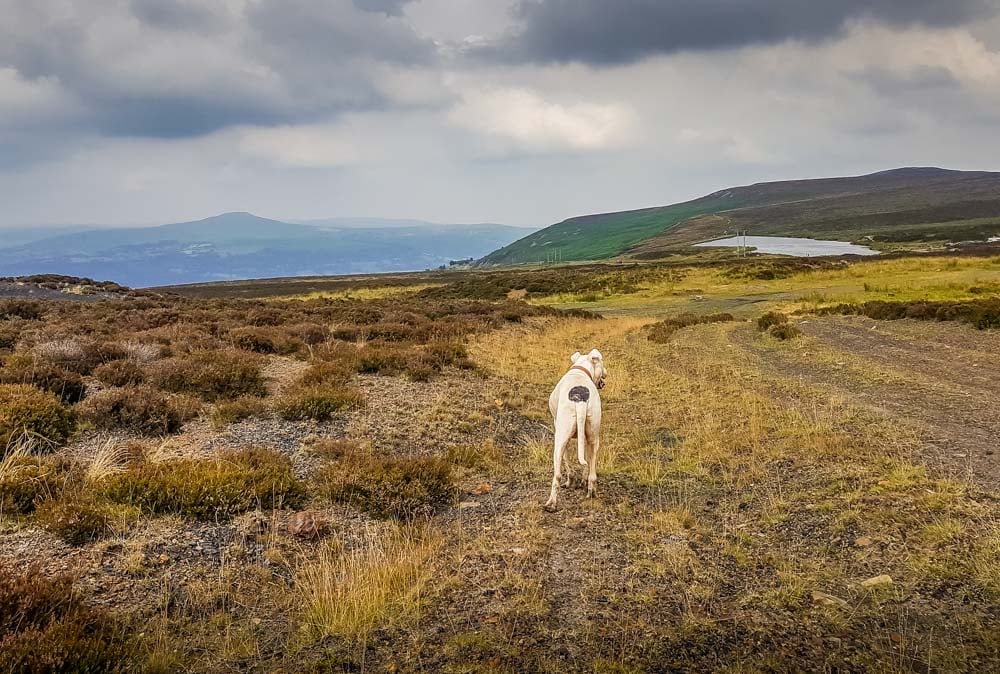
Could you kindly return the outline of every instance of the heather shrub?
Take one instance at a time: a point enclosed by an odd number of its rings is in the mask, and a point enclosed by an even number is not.
[[[903,302],[873,301],[860,304],[843,304],[818,310],[819,314],[850,314],[861,315],[877,320],[895,320],[905,318],[918,320],[951,321],[969,324],[978,329],[1000,328],[1000,297],[991,297],[964,301],[923,301]]]
[[[72,411],[65,407],[54,394],[26,384],[0,384],[0,456],[5,455],[9,446],[23,438],[34,440],[41,440],[45,444],[62,444],[75,429],[75,417]]]
[[[229,339],[233,346],[241,350],[264,354],[273,354],[279,351],[280,336],[272,329],[253,327],[234,328],[229,333]]]
[[[231,399],[243,396],[265,396],[266,390],[259,366],[253,357],[233,351],[202,351],[193,353],[185,357],[165,359],[152,364],[149,369],[149,381],[158,387],[171,392],[195,394],[210,402],[219,399]]]
[[[344,363],[336,361],[316,361],[307,368],[298,379],[298,384],[304,386],[309,386],[325,384],[342,384],[351,379],[354,373]]]
[[[768,330],[774,326],[783,325],[788,323],[788,316],[782,313],[773,311],[771,312],[767,312],[757,319],[757,326],[759,330],[764,331]]]
[[[21,336],[22,329],[19,321],[6,321],[0,325],[0,351],[9,351],[15,348]]]
[[[16,354],[8,357],[0,370],[0,384],[30,384],[54,394],[64,402],[69,404],[77,402],[83,398],[87,390],[81,375],[29,354]]]
[[[40,320],[44,314],[44,307],[40,302],[29,300],[7,299],[0,302],[0,319],[4,319],[19,318],[25,320]]]
[[[47,579],[36,569],[21,570],[0,564],[0,671],[32,673],[109,673],[130,671],[137,658],[136,649],[125,628],[106,613],[87,607],[73,587],[72,579],[68,574]]]
[[[430,380],[440,371],[441,367],[438,361],[432,355],[422,352],[415,352],[408,355],[405,364],[405,372],[408,379],[417,382],[425,382]]]
[[[392,346],[382,343],[370,343],[357,350],[356,368],[359,373],[370,374],[397,374],[405,369],[408,351],[405,347]]]
[[[323,326],[316,323],[304,322],[286,327],[286,332],[292,337],[302,341],[305,344],[313,346],[323,343],[328,339],[329,334],[327,329]]]
[[[471,369],[475,366],[470,359],[466,345],[460,342],[455,342],[438,340],[429,342],[425,347],[425,351],[430,358],[440,366],[455,366],[464,369]]]
[[[119,526],[138,520],[138,511],[129,506],[123,506],[99,501],[84,494],[65,495],[59,499],[43,501],[37,508],[35,514],[35,521],[46,530],[72,545],[82,545],[94,542],[111,534],[115,525]]]
[[[677,330],[690,326],[713,323],[735,321],[734,317],[728,313],[721,313],[702,316],[686,313],[654,324],[649,327],[648,340],[658,343],[666,343]]]
[[[338,410],[360,406],[363,402],[363,397],[360,391],[353,387],[327,384],[297,388],[287,393],[274,404],[278,415],[287,420],[304,420],[325,421],[330,419]]]
[[[358,453],[360,449],[359,441],[343,438],[316,438],[304,444],[304,449],[314,456],[329,461],[341,460],[346,457],[352,456]]]
[[[97,367],[93,373],[94,377],[107,386],[118,387],[141,384],[145,379],[145,374],[138,364],[130,360],[115,360]]]
[[[255,397],[245,396],[229,401],[219,401],[213,407],[210,414],[212,425],[218,428],[246,419],[260,416],[264,414],[267,408],[265,401]]]
[[[124,358],[128,355],[122,346],[117,343],[75,339],[62,339],[36,344],[31,351],[38,357],[81,375],[90,375],[95,368],[104,363]]]
[[[130,386],[105,389],[93,394],[76,407],[80,418],[102,429],[114,429],[119,428],[150,435],[157,435],[173,433],[179,430],[183,422],[183,416],[181,410],[174,406],[169,396],[160,391],[147,386]]]
[[[0,460],[0,513],[11,514],[30,514],[44,500],[56,497],[64,489],[68,467],[65,463],[33,456],[19,456],[9,455]]]
[[[265,509],[300,506],[305,500],[305,488],[295,476],[289,459],[276,451],[265,449],[245,449],[226,452],[214,457],[181,459],[159,462],[148,462],[133,466],[124,472],[110,476],[99,490],[100,495],[114,502],[136,506],[143,511],[158,514],[173,513],[208,521],[227,519],[237,514],[258,508]]]
[[[789,340],[797,338],[803,334],[800,328],[793,324],[789,323],[785,323],[772,326],[768,331],[770,335],[780,340]]]
[[[356,455],[341,462],[330,464],[320,471],[317,478],[322,492],[333,501],[347,502],[376,517],[385,518],[391,517],[406,520],[429,515],[439,509],[453,504],[457,497],[457,489],[451,473],[451,466],[447,461],[434,457],[392,458]]]

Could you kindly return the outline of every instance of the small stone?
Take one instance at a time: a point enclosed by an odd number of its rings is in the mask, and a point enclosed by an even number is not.
[[[492,491],[492,486],[488,483],[481,483],[474,489],[469,493],[476,495],[481,495],[489,493]]]
[[[857,538],[854,542],[856,546],[861,547],[866,547],[873,544],[873,540],[866,536],[862,536]]]
[[[843,607],[847,606],[847,601],[838,597],[819,591],[813,591],[811,594],[813,604],[827,606],[832,606]]]
[[[164,553],[160,555],[158,559],[158,563],[162,565],[166,564],[170,561],[170,557]]]
[[[862,582],[861,587],[870,588],[893,585],[894,581],[889,575],[883,574],[868,579]]]
[[[325,520],[322,516],[315,512],[307,510],[295,513],[290,518],[286,526],[288,533],[294,536],[306,539],[315,539],[320,537],[328,528]]]
[[[902,635],[896,632],[892,632],[890,635],[890,639],[893,643],[900,644],[903,640]]]
[[[477,502],[473,501],[463,501],[458,504],[459,509],[465,509],[478,508],[481,504]]]
[[[520,547],[515,547],[511,549],[511,552],[517,555],[522,555],[526,553],[526,548]]]

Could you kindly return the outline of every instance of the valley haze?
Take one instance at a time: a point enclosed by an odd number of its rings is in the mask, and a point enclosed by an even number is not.
[[[5,230],[0,229],[0,274],[12,276],[51,273],[112,280],[134,287],[146,287],[222,280],[292,276],[416,271],[447,265],[451,261],[480,257],[523,236],[532,229],[485,223],[444,225],[415,220],[392,220],[373,218],[339,218],[296,223],[263,218],[249,213],[233,212],[195,221],[151,227],[85,229],[81,231],[37,230],[33,239],[20,229],[8,239]]]

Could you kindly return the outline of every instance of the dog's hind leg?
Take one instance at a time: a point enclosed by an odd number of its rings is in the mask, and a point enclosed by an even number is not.
[[[589,445],[589,474],[587,477],[587,498],[595,498],[597,494],[596,489],[597,474],[596,469],[598,457],[598,453],[600,442],[599,435],[595,433],[591,439]]]
[[[556,430],[553,448],[553,477],[551,487],[550,496],[544,507],[548,509],[554,509],[557,503],[559,483],[561,476],[563,453],[564,448],[571,436],[571,430],[567,428],[561,428],[557,420],[556,426]]]

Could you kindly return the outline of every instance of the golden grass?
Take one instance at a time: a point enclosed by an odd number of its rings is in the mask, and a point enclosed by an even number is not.
[[[99,482],[111,475],[122,472],[125,468],[129,458],[130,453],[127,446],[112,439],[107,439],[100,444],[86,467],[85,477],[88,482]]]
[[[682,269],[676,280],[665,278],[651,278],[639,292],[626,295],[602,295],[586,302],[577,296],[566,294],[538,298],[533,302],[559,307],[578,307],[616,314],[643,314],[659,316],[686,311],[702,314],[725,310],[741,315],[755,315],[770,309],[780,308],[784,310],[811,309],[842,302],[861,302],[873,300],[963,300],[982,296],[969,291],[974,287],[994,287],[1000,285],[1000,258],[936,257],[867,261],[838,268],[797,273],[785,279],[762,280],[726,277],[721,267],[696,266]],[[757,303],[747,304],[744,299],[753,299]]]
[[[351,548],[346,540],[334,540],[321,552],[317,561],[305,564],[296,574],[296,590],[301,598],[302,610],[301,619],[307,639],[337,636],[352,640],[363,639],[376,627],[387,627],[414,615],[419,609],[423,592],[430,577],[434,556],[444,542],[444,536],[429,525],[367,530],[359,546]]]
[[[720,584],[740,588],[733,599],[749,614],[766,615],[777,624],[807,620],[813,589],[844,595],[872,573],[870,568],[830,554],[830,541],[867,535],[877,541],[907,538],[931,549],[928,553],[891,546],[877,549],[877,569],[891,574],[897,583],[892,591],[870,596],[849,615],[830,609],[825,620],[841,629],[858,629],[867,620],[881,621],[881,602],[913,588],[942,586],[973,594],[1000,592],[1000,535],[982,524],[997,508],[983,505],[970,487],[938,479],[913,459],[922,442],[920,429],[868,411],[823,388],[768,372],[763,359],[792,357],[822,367],[843,367],[862,377],[863,367],[843,353],[808,342],[779,345],[765,353],[752,347],[761,338],[748,323],[705,325],[682,329],[665,345],[648,341],[642,328],[650,319],[628,316],[599,321],[540,319],[476,338],[470,347],[474,359],[520,392],[530,410],[547,421],[547,393],[569,366],[568,354],[596,346],[603,351],[610,374],[602,399],[605,407],[598,480],[632,485],[628,494],[594,506],[569,497],[564,509],[609,511],[622,528],[602,535],[629,550],[628,578],[637,602],[646,602],[645,584],[668,583],[684,603],[681,624],[725,633],[725,625],[712,622],[722,609],[716,597]],[[933,633],[937,662],[960,664],[969,652],[964,637],[981,647],[988,627],[971,623],[963,635]],[[527,443],[520,458],[521,468],[537,483],[536,498],[544,501],[551,466],[551,440]],[[874,372],[878,385],[890,389],[911,382],[887,366]],[[788,548],[788,539],[804,516],[820,527]],[[972,541],[972,556],[949,557],[959,541]],[[655,506],[637,505],[635,498],[642,493],[655,495]],[[871,662],[884,664],[898,655],[877,651]],[[922,632],[908,637],[925,647],[931,636]],[[699,539],[698,555],[692,555],[684,541]],[[717,502],[709,509],[695,507],[707,498]],[[896,261],[886,267],[913,268]],[[886,633],[876,639],[889,643]]]
[[[400,298],[415,294],[426,289],[440,287],[445,284],[415,284],[411,285],[385,286],[380,287],[347,289],[338,291],[322,291],[268,298],[271,301],[299,300],[304,301],[319,299],[370,300],[393,298]]]

